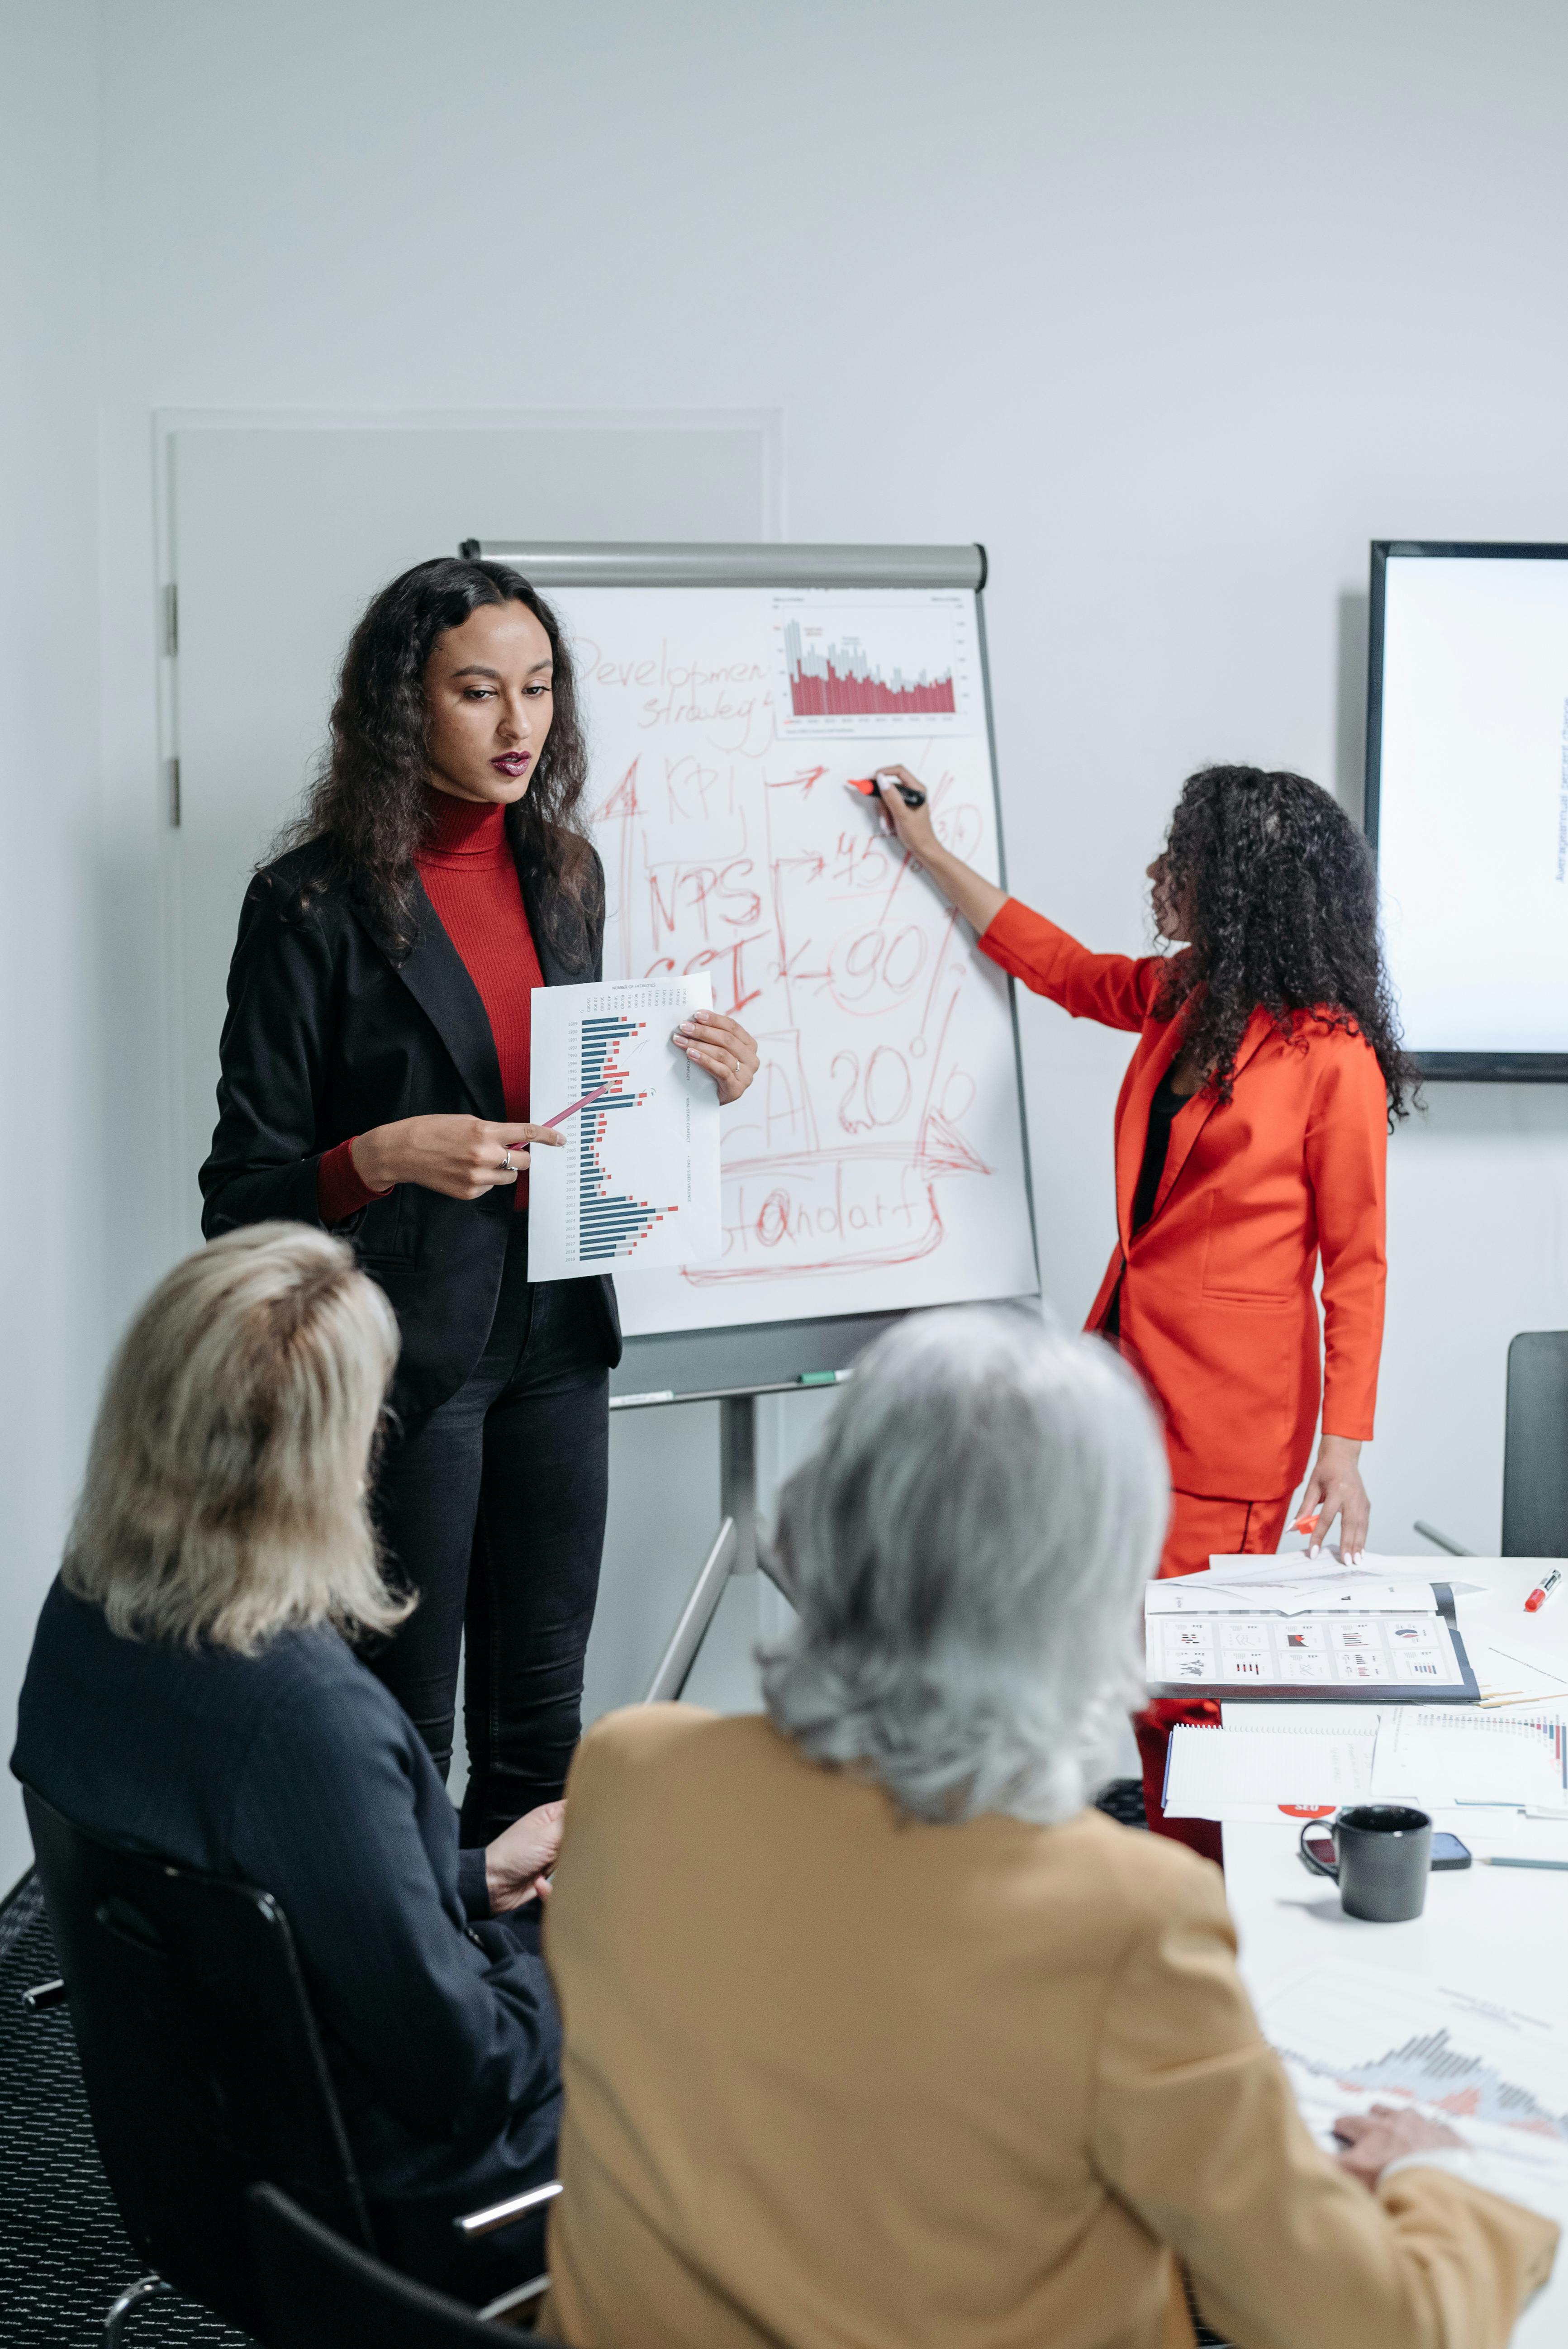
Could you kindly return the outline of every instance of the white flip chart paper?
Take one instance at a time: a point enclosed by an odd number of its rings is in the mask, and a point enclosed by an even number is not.
[[[671,1040],[676,1025],[693,1011],[712,1009],[711,981],[706,973],[534,989],[531,1000],[531,1115],[542,1123],[586,1096],[593,1096],[561,1123],[565,1147],[535,1146],[530,1155],[529,1278],[546,1281],[614,1271],[627,1265],[654,1268],[713,1260],[720,1247],[719,1107],[714,1080]]]

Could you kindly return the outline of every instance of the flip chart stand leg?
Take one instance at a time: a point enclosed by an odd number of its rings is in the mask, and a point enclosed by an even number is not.
[[[758,1571],[756,1447],[756,1395],[725,1395],[720,1401],[720,1451],[721,1524],[649,1685],[645,1702],[674,1701],[681,1695],[732,1574],[749,1574]]]
[[[756,1572],[758,1564],[756,1515],[756,1396],[749,1394],[727,1397],[720,1402],[720,1466],[721,1512],[736,1525],[737,1552],[732,1570],[736,1575]]]

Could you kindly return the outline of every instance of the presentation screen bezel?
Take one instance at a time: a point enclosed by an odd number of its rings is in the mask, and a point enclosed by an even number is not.
[[[1363,829],[1377,859],[1380,799],[1384,644],[1387,569],[1390,558],[1550,560],[1568,564],[1568,543],[1542,543],[1387,540],[1371,542],[1367,700]],[[1568,1054],[1500,1050],[1423,1051],[1411,1054],[1424,1079],[1434,1081],[1568,1082]]]

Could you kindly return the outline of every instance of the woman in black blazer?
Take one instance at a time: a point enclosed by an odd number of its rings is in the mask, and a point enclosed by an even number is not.
[[[597,1588],[607,1495],[607,1377],[621,1350],[614,1289],[608,1278],[530,1284],[524,1191],[531,1147],[563,1138],[528,1121],[528,1024],[531,988],[601,977],[604,884],[579,814],[588,772],[570,656],[553,613],[520,575],[499,564],[438,559],[409,571],[374,598],[348,645],[332,720],[332,747],[285,854],[260,871],[245,898],[230,978],[214,1144],[201,1176],[207,1237],[279,1216],[339,1231],[393,1302],[403,1340],[374,1502],[388,1559],[422,1602],[406,1626],[368,1661],[405,1706],[443,1772],[450,1765],[460,1638],[467,1630],[465,1717],[470,1775],[462,1811],[465,1839],[478,1841],[561,1792],[579,1732],[583,1665]],[[684,1022],[676,1040],[732,1101],[758,1067],[754,1042],[736,1021],[715,1012]]]

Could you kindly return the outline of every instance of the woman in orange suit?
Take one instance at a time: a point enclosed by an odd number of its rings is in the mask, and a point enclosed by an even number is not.
[[[1160,1574],[1197,1571],[1216,1553],[1274,1552],[1310,1457],[1322,1400],[1322,1434],[1301,1504],[1315,1555],[1337,1518],[1346,1561],[1362,1552],[1370,1515],[1357,1456],[1371,1433],[1384,1316],[1386,1136],[1409,1090],[1379,945],[1375,874],[1364,838],[1326,791],[1291,772],[1215,766],[1184,785],[1162,853],[1149,869],[1158,933],[1181,951],[1143,957],[1096,954],[984,879],[942,846],[929,804],[908,805],[892,780],[879,781],[882,807],[901,842],[979,934],[981,948],[1002,968],[1073,1014],[1138,1034],[1114,1116],[1118,1241],[1088,1321],[1138,1361],[1163,1408],[1174,1496]],[[1155,1704],[1137,1721],[1150,1824],[1165,1827],[1159,1802],[1171,1722],[1218,1716],[1215,1706]],[[1166,1830],[1219,1857],[1218,1828],[1173,1821]],[[1322,1261],[1322,1339],[1313,1286]],[[918,790],[907,769],[882,772]]]

